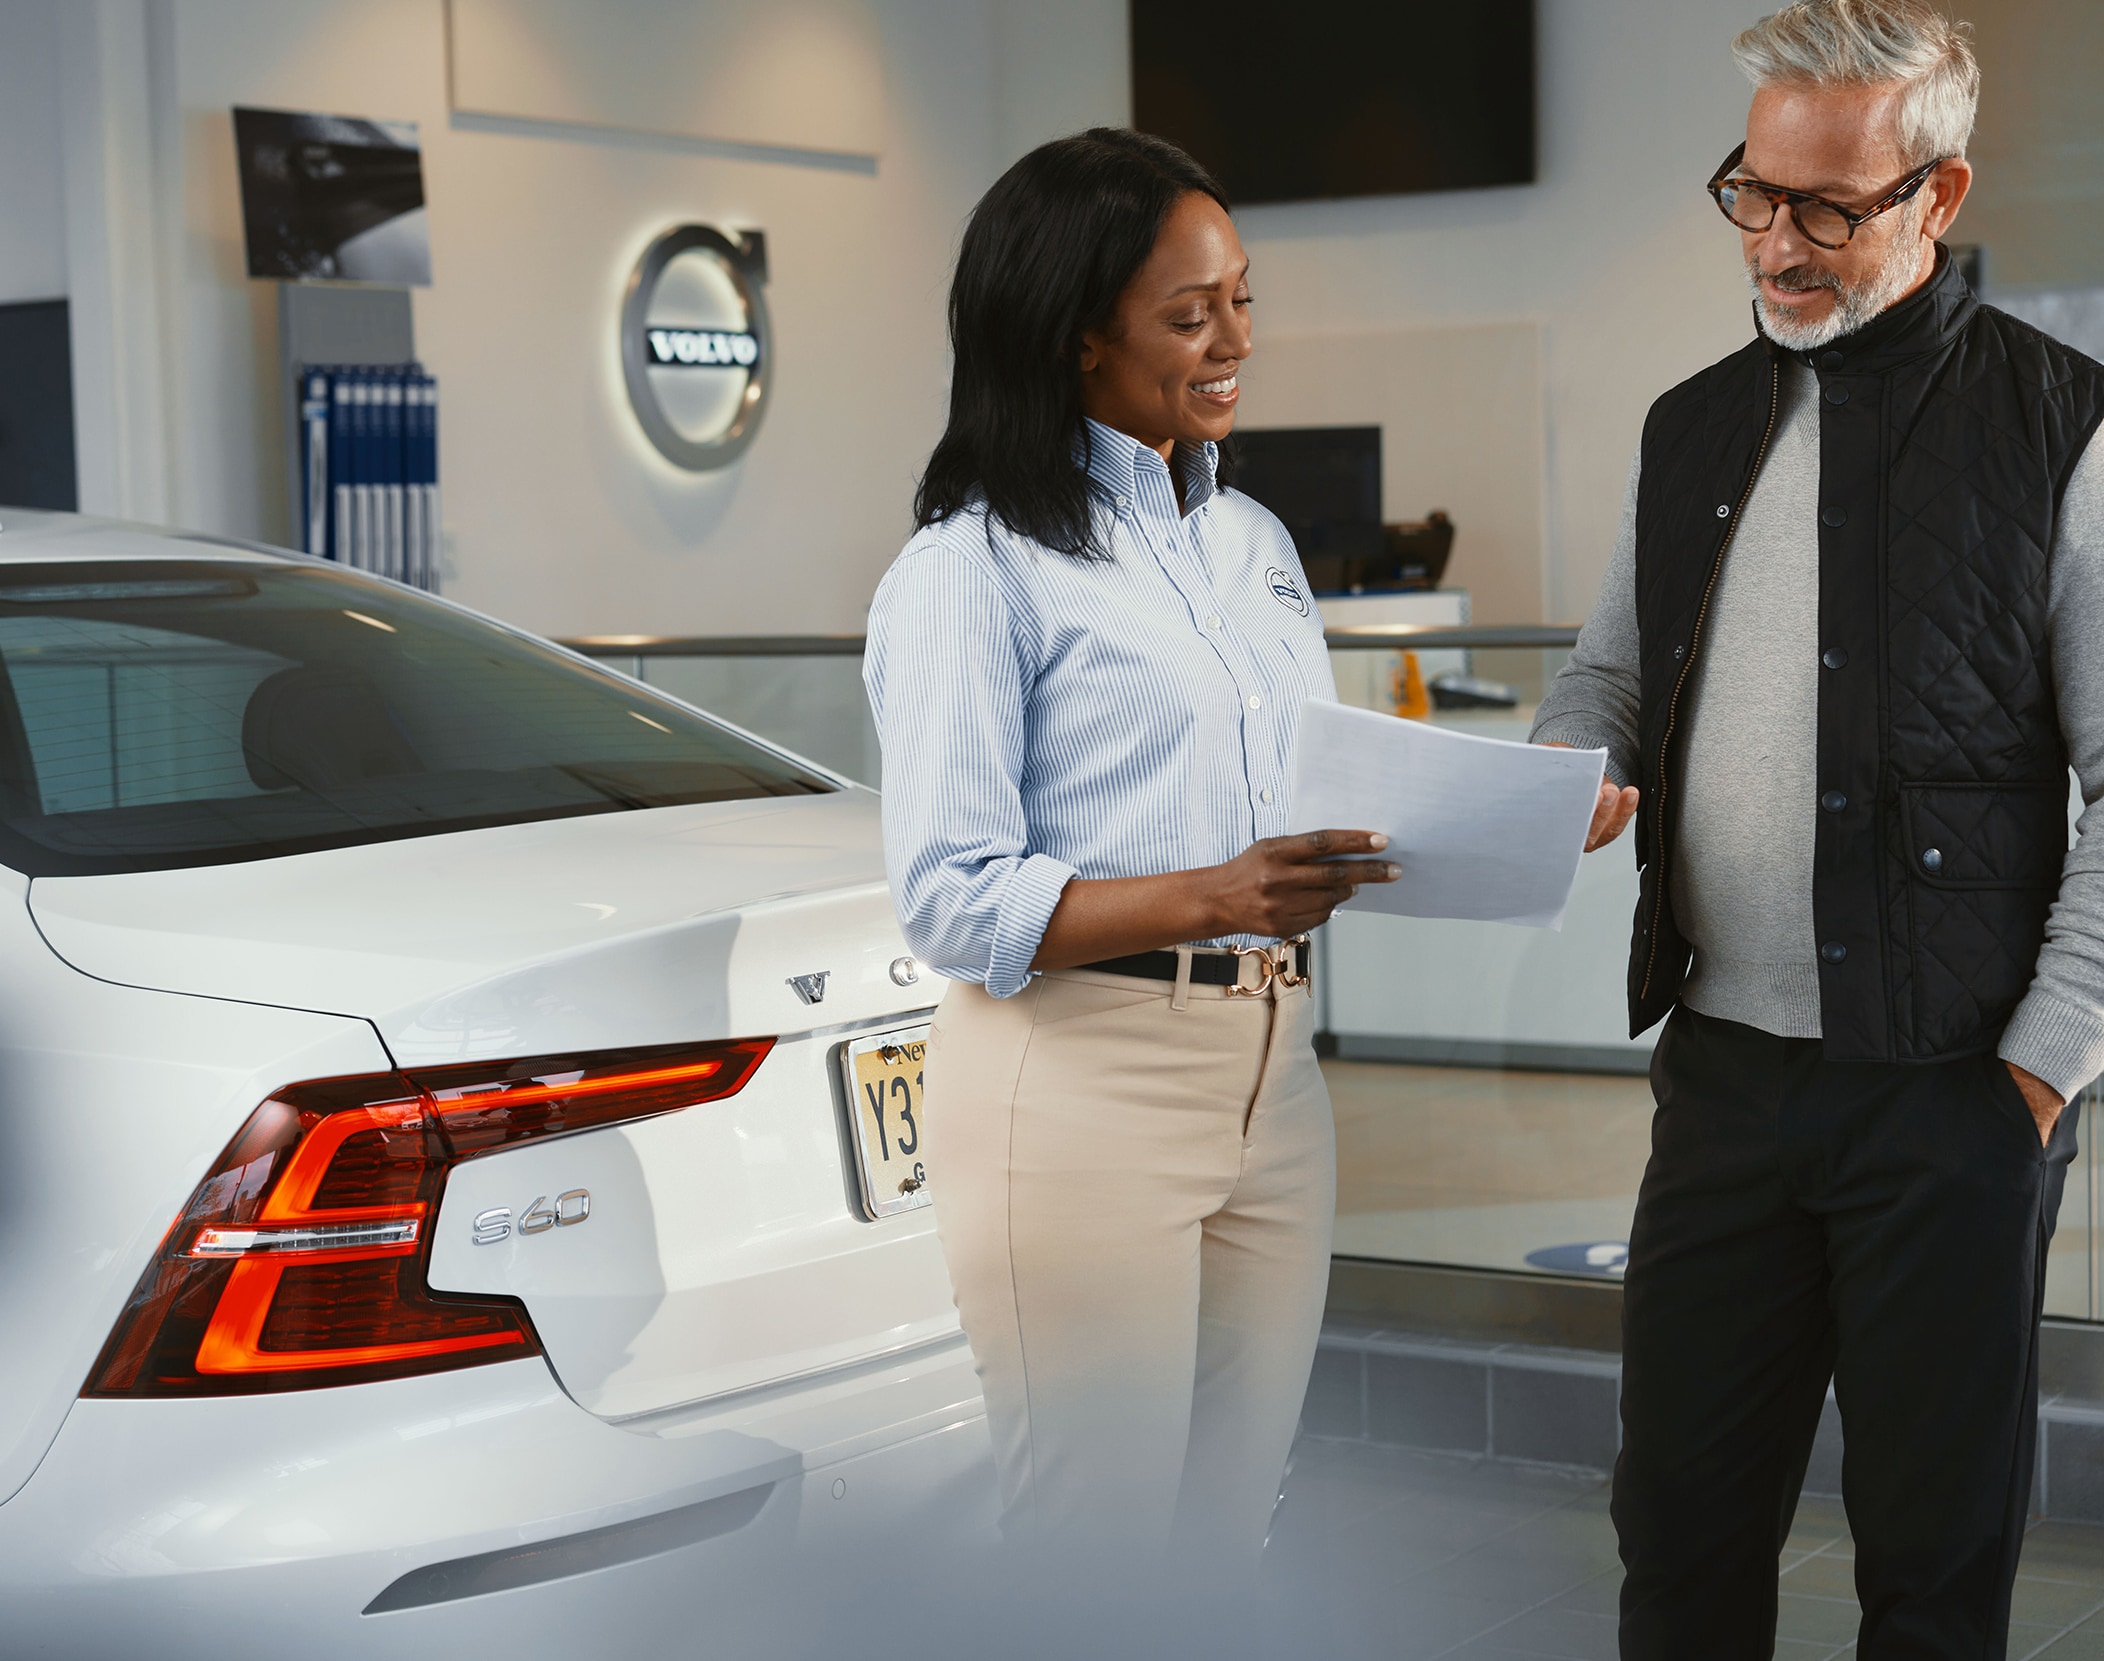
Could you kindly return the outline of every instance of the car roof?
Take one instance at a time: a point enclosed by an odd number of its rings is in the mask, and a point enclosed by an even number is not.
[[[72,513],[58,513],[0,506],[0,565],[34,562],[212,558],[245,562],[303,563],[300,557],[264,544],[200,533],[171,531],[147,525]]]

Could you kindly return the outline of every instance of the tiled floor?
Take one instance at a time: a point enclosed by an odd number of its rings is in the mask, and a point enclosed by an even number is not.
[[[1528,1255],[1546,1248],[1625,1240],[1648,1150],[1653,1101],[1646,1078],[1331,1060],[1323,1064],[1337,1121],[1339,1180],[1336,1250],[1343,1255],[1510,1270],[1528,1269]],[[2098,1167],[2085,1123],[2083,1157],[2071,1171],[2049,1261],[2047,1314],[2092,1319],[2090,1217],[2093,1204],[2104,1223],[2104,1167]]]
[[[1523,1657],[1585,1661],[1616,1656],[1615,1612],[1620,1576],[1603,1481],[1556,1471],[1306,1438],[1298,1446],[1266,1562],[1272,1590],[1299,1637],[1298,1653],[1336,1658],[1381,1657],[1389,1661]],[[2030,1531],[2016,1593],[2009,1656],[2053,1661],[2104,1661],[2104,1527],[2045,1521]],[[1777,1657],[1795,1661],[1851,1656],[1858,1614],[1852,1587],[1852,1547],[1838,1502],[1806,1499],[1783,1558]]]

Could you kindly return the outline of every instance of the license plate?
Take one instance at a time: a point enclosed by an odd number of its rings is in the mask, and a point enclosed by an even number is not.
[[[922,1149],[923,1066],[929,1026],[924,1024],[858,1039],[842,1047],[842,1067],[855,1134],[863,1209],[872,1221],[931,1204]]]

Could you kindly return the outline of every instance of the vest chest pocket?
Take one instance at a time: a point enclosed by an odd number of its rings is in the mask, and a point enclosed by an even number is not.
[[[1944,890],[2057,890],[2068,842],[2067,791],[2064,779],[2048,783],[1913,783],[1901,785],[1902,827],[1906,859],[1916,880]]]

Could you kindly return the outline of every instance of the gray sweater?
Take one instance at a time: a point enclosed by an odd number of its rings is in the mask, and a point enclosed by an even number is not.
[[[1816,805],[1819,421],[1816,376],[1787,361],[1780,420],[1712,600],[1702,657],[1690,690],[1683,782],[1678,786],[1672,895],[1675,915],[1695,951],[1683,1001],[1696,1010],[1790,1037],[1821,1035],[1812,882]],[[2033,982],[2001,1040],[2000,1053],[2068,1096],[2104,1071],[2104,730],[2104,443],[2091,442],[2063,500],[2052,552],[2048,618],[2058,712],[2084,805]],[[1609,775],[1624,784],[1638,780],[1638,641],[1634,580],[1634,527],[1638,472],[1632,463],[1618,538],[1596,608],[1536,717],[1534,739],[1609,749]]]

